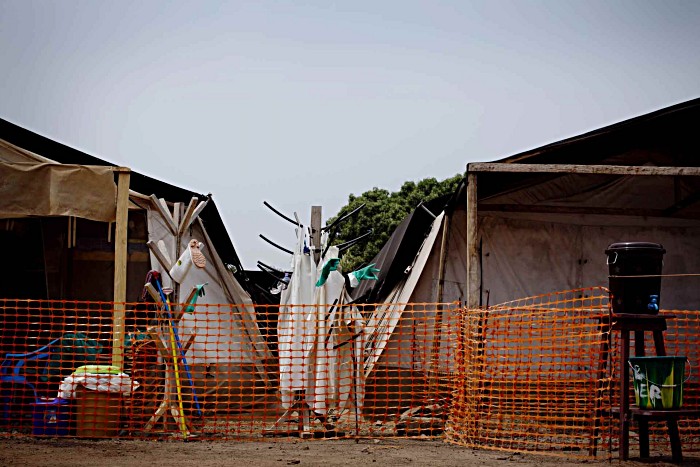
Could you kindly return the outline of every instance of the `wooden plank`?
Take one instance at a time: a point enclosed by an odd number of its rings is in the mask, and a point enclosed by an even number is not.
[[[178,226],[180,225],[180,219],[183,203],[179,202],[175,202],[177,203],[174,203],[173,212],[173,220],[175,225]]]
[[[583,206],[565,206],[543,205],[515,204],[491,204],[483,203],[478,205],[479,212],[511,212],[534,213],[559,214],[592,215],[608,215],[634,217],[670,217],[686,219],[694,219],[700,217],[698,214],[692,213],[683,214],[680,210],[660,209],[628,208],[624,207],[618,208]]]
[[[436,300],[440,304],[436,307],[435,314],[435,318],[430,363],[429,369],[435,370],[434,375],[439,367],[439,353],[441,341],[442,328],[443,308],[441,304],[443,300],[445,270],[447,253],[447,239],[449,234],[450,218],[446,213],[443,218],[439,262],[437,296]],[[431,377],[431,391],[435,390],[437,383],[437,377]]]
[[[700,176],[700,167],[666,167],[644,166],[598,165],[554,164],[531,164],[509,163],[471,163],[467,165],[467,173],[493,172],[502,173],[551,173],[574,174],[593,174],[626,175],[667,176]]]
[[[144,285],[144,287],[147,292],[151,297],[159,308],[163,308],[163,303],[161,297],[159,293],[153,285],[153,284],[149,282]]]
[[[321,248],[320,242],[321,240],[322,206],[311,206],[311,217],[310,221],[311,233],[311,239],[312,249],[314,256],[314,260],[317,265],[320,260]]]
[[[156,209],[160,214],[164,221],[167,227],[173,235],[177,236],[177,232],[178,230],[169,211],[165,208],[163,206],[160,201],[155,195],[151,195],[150,197],[153,204]]]
[[[166,274],[170,275],[169,272],[172,266],[167,260],[159,249],[154,241],[150,240],[146,243],[148,247],[155,257],[163,269]]]
[[[178,235],[181,236],[184,232],[185,228],[184,227],[186,224],[189,225],[189,222],[196,208],[199,201],[197,197],[192,197],[186,209],[178,228]]]
[[[161,339],[160,335],[156,327],[148,327],[147,332],[156,345],[158,351],[162,357],[166,361],[171,359],[172,357],[171,353]]]
[[[183,222],[180,226],[180,228],[183,233],[191,226],[193,222],[199,218],[199,216],[204,209],[208,203],[209,199],[201,201],[193,211],[190,217],[187,222]]]
[[[126,300],[128,251],[127,247],[128,237],[128,214],[130,171],[121,169],[118,173],[116,219],[114,270],[114,291],[113,300],[114,304],[113,321],[112,365],[121,369],[123,364],[123,351],[125,327],[125,304]]]
[[[198,329],[194,328],[186,343],[182,348],[182,355],[185,355],[188,351],[194,342],[196,337],[196,332],[197,330]]]
[[[467,306],[474,309],[480,305],[480,285],[479,262],[478,227],[477,180],[477,175],[474,173],[468,173],[467,178],[467,280]]]

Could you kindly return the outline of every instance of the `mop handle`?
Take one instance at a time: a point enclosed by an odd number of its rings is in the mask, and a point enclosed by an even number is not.
[[[159,281],[156,279],[156,284],[166,309],[168,316],[168,318],[171,322],[171,328],[173,329],[176,343],[181,356],[183,365],[191,387],[196,408],[200,417],[202,413],[192,376],[186,359],[185,352],[183,351],[177,328],[173,323],[173,319],[169,305]]]

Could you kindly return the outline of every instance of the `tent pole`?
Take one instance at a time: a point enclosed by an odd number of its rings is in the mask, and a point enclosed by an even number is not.
[[[443,229],[441,241],[439,264],[439,271],[437,295],[437,302],[442,303],[443,299],[445,274],[447,251],[447,239],[449,234],[450,224],[450,217],[446,213],[443,219],[442,228]]]
[[[120,167],[113,170],[118,174],[116,219],[114,274],[114,293],[113,300],[114,304],[113,325],[112,360],[112,365],[121,369],[123,362],[123,351],[125,327],[126,282],[128,258],[127,244],[128,234],[128,211],[129,197],[130,169]]]
[[[467,178],[467,273],[467,307],[472,308],[477,308],[480,302],[479,263],[478,226],[477,199],[477,173],[468,173]]]
[[[321,259],[321,234],[322,212],[322,206],[311,206],[311,218],[310,222],[311,232],[311,239],[313,255],[315,263],[318,264]]]
[[[445,270],[446,265],[447,247],[447,240],[449,232],[450,219],[446,212],[442,222],[442,233],[440,251],[438,276],[437,303],[436,311],[433,329],[433,339],[431,352],[430,369],[432,371],[431,380],[431,394],[437,394],[437,373],[439,366],[439,353],[441,337],[443,313],[443,307],[442,303],[443,299]]]

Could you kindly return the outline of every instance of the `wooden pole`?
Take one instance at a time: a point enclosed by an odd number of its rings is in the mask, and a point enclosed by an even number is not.
[[[447,212],[446,212],[443,218],[442,227],[443,230],[441,240],[439,263],[437,298],[437,303],[442,303],[444,290],[444,281],[447,252],[447,243],[450,227],[451,220]]]
[[[468,166],[468,173],[484,172],[519,173],[551,173],[574,174],[597,174],[630,176],[634,175],[657,176],[700,176],[700,167],[672,167],[648,166],[591,165],[561,164],[535,164],[513,163],[470,163]]]
[[[320,260],[321,250],[321,244],[320,246],[321,238],[322,206],[311,206],[311,221],[310,225],[311,229],[311,242],[313,247],[314,259],[315,263],[318,264]]]
[[[480,300],[480,288],[479,265],[478,232],[477,191],[477,177],[476,173],[468,173],[467,178],[467,281],[467,306],[471,308],[475,308],[479,306]]]
[[[114,299],[112,358],[112,365],[121,369],[123,364],[123,351],[125,327],[125,311],[127,276],[128,253],[127,249],[128,231],[128,212],[129,198],[130,168],[115,168],[114,172],[118,172],[116,218],[114,273]]]
[[[450,217],[445,211],[442,223],[442,233],[440,251],[439,263],[437,296],[436,300],[438,303],[436,310],[430,366],[432,372],[430,394],[436,396],[438,389],[438,379],[439,361],[442,327],[443,314],[444,312],[442,303],[444,290],[444,282],[447,252],[447,244],[450,226]]]

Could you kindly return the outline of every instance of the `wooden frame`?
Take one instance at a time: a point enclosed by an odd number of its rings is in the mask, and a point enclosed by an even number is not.
[[[467,173],[487,172],[508,173],[551,173],[574,174],[593,174],[626,175],[667,176],[700,176],[700,167],[672,167],[638,166],[600,165],[547,164],[494,163],[471,163],[467,165]]]
[[[668,167],[646,166],[554,164],[534,164],[487,162],[468,163],[467,166],[467,287],[466,305],[472,309],[480,306],[481,291],[480,276],[480,242],[478,230],[478,209],[485,211],[554,213],[581,214],[598,214],[636,216],[667,217],[674,214],[696,201],[700,200],[700,194],[693,194],[665,210],[635,209],[628,209],[624,211],[613,209],[594,209],[571,207],[515,205],[499,204],[478,204],[477,181],[478,173],[569,174],[596,174],[630,176],[668,176],[672,177],[689,176],[700,176],[700,167]]]
[[[125,325],[125,310],[127,278],[128,251],[127,247],[128,235],[128,212],[129,198],[130,168],[115,167],[114,172],[118,174],[116,212],[115,245],[114,268],[114,291],[113,300],[114,304],[113,325],[112,365],[121,369],[123,364],[123,352]]]

